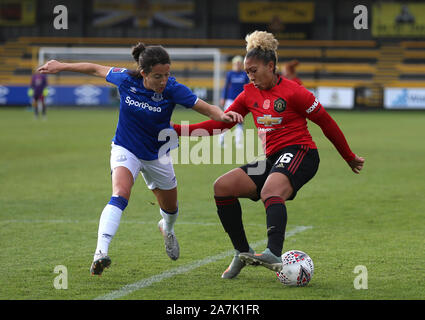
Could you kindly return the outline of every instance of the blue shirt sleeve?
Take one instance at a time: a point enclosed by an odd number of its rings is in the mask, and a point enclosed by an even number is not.
[[[179,83],[176,81],[173,86],[172,90],[172,94],[173,100],[176,104],[179,104],[187,108],[192,108],[196,103],[198,99],[198,98],[188,87],[184,85]]]
[[[128,72],[127,74],[127,69],[123,68],[112,67],[109,71],[106,76],[106,81],[116,85],[118,88],[124,80],[129,77]]]

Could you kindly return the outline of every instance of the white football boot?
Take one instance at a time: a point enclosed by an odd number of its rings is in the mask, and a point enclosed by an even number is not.
[[[230,264],[226,270],[223,273],[221,277],[224,279],[230,279],[235,278],[246,265],[246,262],[242,261],[239,256],[240,254],[239,250],[235,250],[235,254]],[[251,248],[249,248],[249,253],[255,254],[255,251]]]
[[[245,253],[240,253],[239,258],[244,262],[249,265],[261,265],[271,270],[276,272],[280,272],[282,268],[282,261],[281,257],[276,256],[271,252],[269,248],[266,248],[261,254]]]

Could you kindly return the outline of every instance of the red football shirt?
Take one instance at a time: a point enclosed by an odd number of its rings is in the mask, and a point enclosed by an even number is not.
[[[267,157],[287,146],[297,144],[306,145],[310,148],[317,148],[308,130],[307,118],[319,125],[324,133],[335,146],[343,158],[347,161],[354,159],[355,155],[351,151],[343,134],[338,126],[310,91],[294,82],[279,76],[277,84],[269,90],[259,90],[251,83],[244,86],[244,90],[227,109],[226,112],[232,111],[237,112],[244,117],[251,112]],[[214,134],[213,129],[224,129],[233,127],[236,123],[227,123],[211,120],[187,126],[173,125],[179,135],[192,134],[193,130],[201,128],[207,130],[209,134]]]
[[[288,79],[295,82],[300,85],[303,85],[302,81],[297,77],[293,77],[295,78]]]

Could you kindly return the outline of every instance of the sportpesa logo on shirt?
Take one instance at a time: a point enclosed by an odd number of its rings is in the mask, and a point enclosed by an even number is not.
[[[160,112],[162,111],[161,107],[154,107],[145,102],[142,102],[131,99],[128,95],[125,100],[126,103],[130,106],[140,107],[140,108],[154,112]]]

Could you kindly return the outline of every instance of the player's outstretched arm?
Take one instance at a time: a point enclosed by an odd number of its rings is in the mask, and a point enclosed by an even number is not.
[[[40,73],[45,74],[53,74],[64,71],[77,72],[86,74],[100,77],[105,78],[111,67],[90,63],[83,62],[79,63],[64,63],[54,60],[50,60],[45,64],[37,69]]]
[[[249,111],[245,106],[242,93],[238,96],[233,104],[228,107],[224,113],[225,115],[232,114],[238,118],[237,122],[225,122],[221,121],[209,120],[194,124],[187,125],[183,125],[173,124],[172,126],[176,131],[179,136],[196,136],[215,135],[221,133],[225,130],[231,129],[237,123],[242,121]],[[199,102],[199,99],[197,104],[195,104],[195,108],[199,108],[207,113],[203,113],[205,114],[209,113],[206,111],[202,108],[210,108],[208,106],[216,108],[221,112],[221,109],[215,106],[210,105],[203,101]],[[202,104],[200,106],[199,107],[198,103]],[[203,104],[208,105],[206,107]],[[202,130],[196,130],[198,129],[204,129]]]
[[[354,173],[358,174],[362,170],[364,163],[365,159],[362,157],[358,157],[360,156],[355,155],[355,158],[347,163],[349,164],[349,165]]]
[[[218,121],[229,123],[234,122],[239,123],[243,122],[243,118],[239,113],[232,111],[227,112],[225,113],[218,107],[214,105],[209,104],[201,99],[198,99],[198,100],[194,106],[193,109],[198,112],[208,117],[213,120]]]
[[[362,170],[364,163],[365,159],[362,157],[360,157],[352,152],[347,142],[343,133],[337,124],[332,118],[320,104],[318,104],[316,112],[309,116],[309,119],[318,124],[321,128],[326,137],[330,140],[347,163],[350,167],[354,173],[358,174]]]

